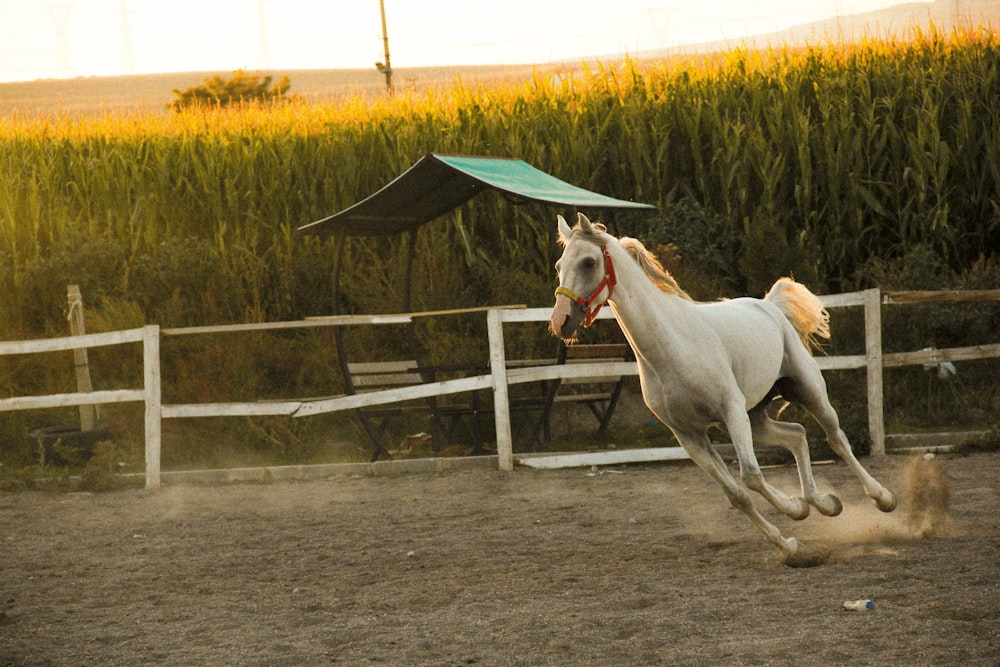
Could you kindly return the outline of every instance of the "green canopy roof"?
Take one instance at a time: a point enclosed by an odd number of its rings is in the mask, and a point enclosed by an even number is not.
[[[363,200],[333,215],[298,228],[304,233],[327,234],[336,233],[353,236],[394,234],[409,230],[445,214],[486,190],[494,190],[516,199],[584,209],[623,209],[656,210],[652,205],[616,199],[574,186],[537,169],[522,160],[507,158],[446,155],[431,153],[424,156],[409,169],[380,190]]]

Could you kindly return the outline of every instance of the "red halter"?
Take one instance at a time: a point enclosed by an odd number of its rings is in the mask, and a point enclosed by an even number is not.
[[[586,299],[568,288],[562,286],[556,287],[555,294],[566,296],[584,308],[587,314],[580,325],[585,328],[590,327],[603,306],[611,297],[613,290],[617,283],[613,264],[606,245],[601,246],[604,259],[605,271],[604,277],[595,290]],[[591,304],[606,286],[608,294],[604,301],[592,309]]]

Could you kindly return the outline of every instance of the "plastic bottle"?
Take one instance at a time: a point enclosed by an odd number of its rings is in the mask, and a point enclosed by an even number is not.
[[[843,605],[846,610],[861,611],[868,611],[873,610],[874,606],[873,601],[869,599],[860,599],[862,600],[849,601],[845,601]]]

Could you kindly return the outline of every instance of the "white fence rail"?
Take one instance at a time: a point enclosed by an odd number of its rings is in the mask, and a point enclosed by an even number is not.
[[[504,343],[504,324],[547,322],[551,311],[547,308],[500,307],[436,312],[486,312],[490,354],[490,374],[355,395],[297,400],[165,405],[161,404],[160,337],[315,327],[400,324],[427,313],[327,317],[300,321],[165,329],[152,325],[132,330],[30,341],[0,342],[0,356],[61,351],[142,342],[144,375],[142,388],[70,393],[41,396],[23,396],[0,399],[0,412],[7,411],[143,401],[145,405],[145,480],[147,489],[160,487],[161,420],[166,419],[247,416],[278,416],[301,417],[420,398],[487,389],[493,390],[499,468],[512,471],[514,463],[508,386],[559,378],[635,375],[638,371],[635,362],[624,362],[508,368]],[[823,370],[865,368],[867,377],[868,419],[873,455],[886,453],[882,380],[882,368],[942,362],[1000,357],[1000,344],[888,354],[882,353],[881,308],[885,304],[1000,300],[1000,291],[950,292],[888,292],[873,289],[859,292],[820,297],[827,308],[864,306],[865,317],[865,354],[816,358]],[[599,319],[614,319],[613,313],[605,308]]]
[[[144,380],[142,389],[107,390],[58,394],[43,396],[23,396],[0,399],[0,412],[5,411],[133,402],[145,402],[145,453],[146,487],[151,488],[158,487],[160,482],[161,411],[160,362],[160,328],[154,324],[139,329],[38,340],[6,342],[0,342],[0,356],[77,350],[141,342],[143,346]]]

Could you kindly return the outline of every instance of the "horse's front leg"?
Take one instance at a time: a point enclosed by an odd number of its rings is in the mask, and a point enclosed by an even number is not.
[[[778,529],[761,515],[754,506],[750,494],[732,475],[724,462],[714,450],[705,432],[682,433],[675,430],[676,437],[693,462],[721,485],[732,506],[746,514],[755,526],[764,533],[767,539],[781,550],[786,563],[797,564],[801,549],[799,542],[794,538],[784,538]]]
[[[747,487],[757,492],[782,513],[796,520],[803,520],[809,515],[810,507],[803,497],[792,497],[766,482],[761,471],[753,449],[753,432],[750,418],[744,407],[744,403],[741,399],[738,404],[734,404],[726,411],[725,424],[733,443],[739,462],[741,479]]]

